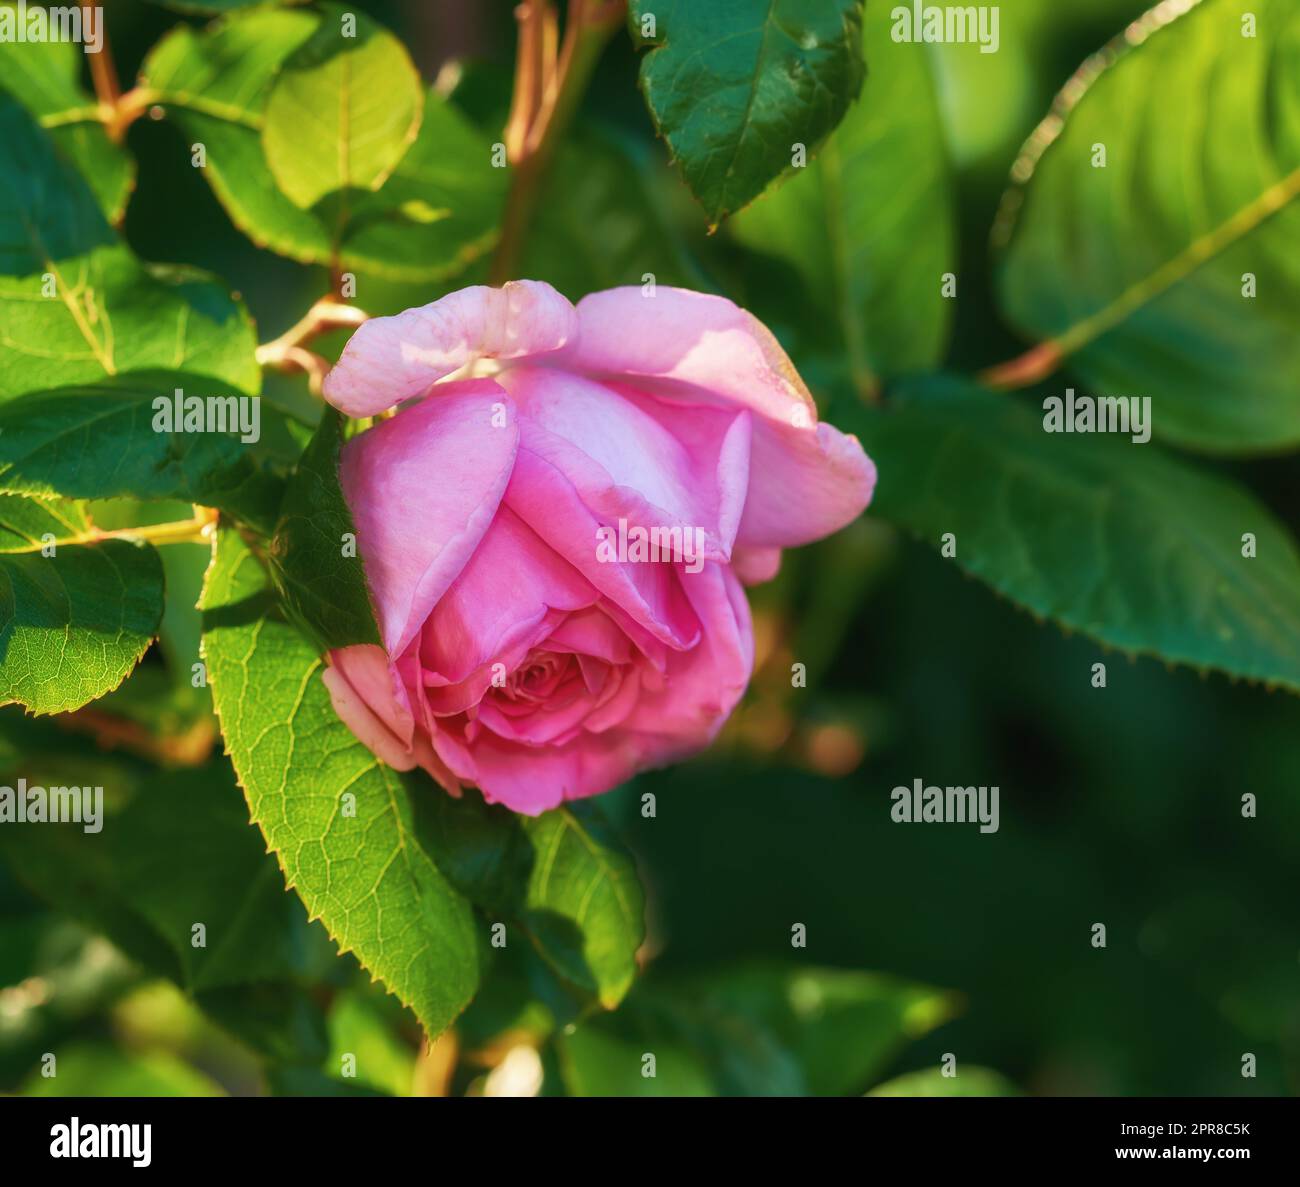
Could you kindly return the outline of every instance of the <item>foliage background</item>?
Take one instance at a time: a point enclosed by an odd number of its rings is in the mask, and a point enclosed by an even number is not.
[[[838,538],[791,555],[778,582],[754,592],[761,665],[751,693],[715,751],[693,763],[642,778],[605,799],[608,814],[636,856],[649,903],[648,975],[613,1018],[585,1022],[529,961],[506,961],[449,1039],[429,1050],[417,1023],[303,917],[254,830],[235,831],[244,811],[202,691],[174,678],[197,648],[196,598],[208,549],[189,545],[163,549],[170,591],[163,638],[120,692],[66,720],[0,710],[2,769],[105,786],[130,818],[140,849],[99,871],[82,850],[65,863],[7,836],[0,848],[0,1089],[41,1092],[40,1054],[59,1053],[59,1092],[500,1091],[510,1048],[539,1048],[546,1091],[862,1091],[889,1078],[932,1071],[946,1051],[1000,1075],[978,1086],[1047,1094],[1280,1094],[1300,1089],[1300,1011],[1295,870],[1300,851],[1300,708],[1292,695],[1119,655],[1035,621],[920,543],[870,515]],[[575,296],[642,276],[724,291],[771,320],[834,419],[857,399],[829,352],[816,349],[817,315],[780,264],[753,252],[741,222],[714,235],[667,162],[636,87],[637,53],[619,36],[603,57],[563,155],[524,270]],[[1018,0],[1002,5],[1002,50],[985,58],[970,46],[933,47],[954,186],[962,289],[947,364],[970,372],[1019,354],[1024,344],[997,316],[986,238],[1014,158],[1064,79],[1145,6],[1128,0]],[[324,273],[257,248],[233,228],[171,124],[140,120],[128,136],[139,174],[123,230],[138,256],[208,268],[244,297],[263,341],[285,330],[328,284]],[[427,80],[453,59],[475,60],[454,95],[484,129],[499,129],[508,100],[513,31],[507,3],[375,3],[357,4],[399,35]],[[142,933],[249,885],[231,962],[258,964],[257,981],[187,968],[184,947],[140,960],[158,941]],[[902,828],[889,822],[889,790],[919,776],[929,783],[997,783],[1002,789],[1002,830]],[[124,79],[178,17],[150,4],[112,0],[109,30]],[[1294,529],[1300,473],[1291,457],[1209,464],[1248,486]],[[362,280],[357,303],[377,314],[432,300],[439,286]],[[883,204],[932,165],[921,142],[856,200]],[[100,523],[174,520],[186,507],[128,504],[101,510]],[[302,382],[268,375],[266,395],[310,420],[313,406]],[[773,1021],[762,994],[788,977],[794,1020]],[[660,1054],[657,1082],[628,1073],[643,1048]],[[821,979],[810,967],[861,971],[897,981]],[[1240,795],[1257,795],[1261,819],[1241,828]],[[788,688],[793,659],[809,664],[808,690]],[[338,1078],[343,1051],[358,1052],[359,1080]],[[809,948],[791,951],[790,925],[807,924]],[[1104,692],[1088,683],[1098,658],[1110,668]],[[1088,944],[1094,921],[1109,927],[1104,952]],[[1258,1078],[1239,1075],[1245,1051],[1258,1055]],[[655,820],[638,811],[646,790],[658,796]],[[931,251],[922,228],[903,252]]]

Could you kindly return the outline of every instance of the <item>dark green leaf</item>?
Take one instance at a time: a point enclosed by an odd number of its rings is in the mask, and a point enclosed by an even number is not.
[[[636,973],[636,953],[644,939],[644,900],[632,857],[612,833],[597,805],[585,801],[569,804],[536,817],[521,816],[499,806],[488,806],[472,792],[459,800],[440,794],[425,803],[418,814],[423,837],[452,882],[492,916],[503,916],[522,925],[543,958],[568,982],[595,996],[606,1008],[614,1008],[629,990]]]
[[[745,245],[782,259],[800,276],[809,319],[836,326],[838,341],[860,389],[872,387],[874,378],[934,367],[943,356],[953,302],[942,295],[944,273],[957,273],[955,216],[938,102],[926,44],[895,43],[889,34],[893,24],[888,6],[868,5],[864,19],[864,44],[870,68],[862,96],[814,159],[731,221],[731,229]]]
[[[1043,413],[1014,397],[993,395],[963,381],[946,378],[914,385],[888,410],[862,410],[853,425],[882,474],[873,509],[938,547],[944,532],[955,535],[956,562],[1029,610],[1118,648],[1300,690],[1300,559],[1294,539],[1266,508],[1235,484],[1167,456],[1156,447],[1103,436],[1044,432]],[[1255,536],[1257,556],[1242,556],[1246,532]]]
[[[864,74],[861,46],[861,6],[858,0],[738,0],[704,4],[689,0],[632,0],[629,17],[635,34],[655,26],[648,40],[654,47],[641,62],[641,85],[655,123],[681,167],[685,179],[714,225],[755,199],[770,182],[790,169],[796,144],[803,144],[809,153],[836,126],[860,91]]]
[[[379,635],[365,580],[363,562],[357,550],[351,513],[339,485],[338,468],[343,422],[339,412],[329,408],[324,415],[286,490],[271,552],[274,575],[291,615],[317,640],[323,650],[362,643],[379,643]]]
[[[20,703],[36,714],[73,710],[117,687],[139,661],[157,631],[163,608],[163,576],[159,557],[152,547],[118,539],[96,540],[86,514],[75,504],[40,502],[11,495],[0,495],[0,704]]]
[[[188,375],[162,372],[121,376],[97,384],[32,394],[0,406],[0,491],[45,497],[56,496],[92,499],[125,496],[147,499],[171,498],[230,511],[268,534],[273,529],[282,483],[258,467],[238,435],[213,432],[155,431],[155,399],[170,400],[178,387],[188,395],[215,395],[211,381]]]
[[[470,999],[478,982],[481,940],[469,903],[449,884],[415,834],[413,795],[430,793],[419,782],[405,780],[377,760],[337,718],[320,675],[322,664],[314,648],[292,627],[274,617],[274,598],[261,566],[237,534],[221,532],[204,591],[205,631],[203,644],[214,700],[227,746],[254,818],[279,860],[287,880],[344,951],[350,951],[436,1035],[451,1022]]]
[[[994,239],[1007,247],[999,291],[1008,317],[1030,336],[1048,340],[1049,354],[1065,356],[1071,368],[1102,395],[1151,397],[1157,436],[1215,454],[1257,451],[1300,445],[1300,332],[1300,96],[1293,82],[1300,70],[1300,9],[1290,0],[1264,0],[1250,7],[1257,33],[1245,36],[1242,5],[1233,0],[1204,0],[1194,7],[1161,5],[1080,70],[1021,154]],[[1248,274],[1256,279],[1257,296],[1247,296]]]
[[[98,105],[79,83],[79,75],[85,54],[81,46],[69,41],[20,42],[0,40],[0,87],[4,88],[36,118],[93,189],[105,218],[116,224],[123,216],[134,178],[134,163],[122,147],[111,142],[99,115]]]
[[[0,850],[19,878],[43,898],[101,931],[132,958],[186,990],[218,1021],[262,1050],[289,1056],[325,1052],[324,1020],[298,984],[312,970],[314,949],[327,943],[318,929],[310,928],[300,902],[285,892],[283,877],[249,823],[245,805],[226,768],[215,763],[207,768],[159,776],[144,784],[124,808],[116,804],[112,787],[105,789],[107,809],[99,831],[89,833],[73,822],[55,827],[0,830]],[[195,924],[204,925],[204,944],[193,944]]]

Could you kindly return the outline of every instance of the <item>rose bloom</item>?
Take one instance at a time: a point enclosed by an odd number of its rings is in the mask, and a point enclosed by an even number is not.
[[[476,785],[487,799],[528,815],[610,789],[638,772],[698,752],[712,741],[745,690],[754,663],[751,619],[742,584],[766,580],[776,573],[782,549],[822,538],[854,520],[870,501],[876,473],[856,439],[818,422],[814,401],[775,338],[759,321],[724,298],[660,286],[651,296],[634,287],[598,292],[573,305],[544,282],[520,281],[497,288],[474,286],[395,316],[370,320],[357,330],[323,385],[326,399],[350,417],[371,417],[400,404],[400,411],[346,443],[339,468],[383,643],[334,650],[324,676],[338,715],[376,756],[400,771],[420,766],[451,793]]]

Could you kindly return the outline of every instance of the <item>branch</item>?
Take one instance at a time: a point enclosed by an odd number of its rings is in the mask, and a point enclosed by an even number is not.
[[[555,146],[572,119],[604,47],[625,16],[624,1],[570,0],[563,42],[556,52],[554,15],[548,0],[526,0],[515,10],[521,26],[517,52],[514,96],[504,138],[513,173],[499,242],[492,263],[490,282],[497,285],[513,278]]]
[[[287,373],[303,372],[308,375],[310,390],[319,397],[324,378],[330,367],[329,361],[307,348],[306,344],[320,336],[338,329],[357,328],[368,319],[368,315],[356,307],[340,302],[329,294],[319,299],[295,325],[274,340],[258,346],[255,356],[259,366]]]

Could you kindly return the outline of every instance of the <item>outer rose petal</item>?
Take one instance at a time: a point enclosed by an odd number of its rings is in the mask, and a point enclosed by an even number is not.
[[[772,580],[780,570],[782,551],[778,548],[755,547],[740,547],[733,553],[732,564],[733,570],[745,585],[757,585]]]
[[[390,656],[399,656],[418,632],[430,612],[467,563],[493,520],[515,462],[519,430],[508,395],[491,380],[471,380],[443,385],[437,394],[385,421],[344,445],[340,465],[341,487],[352,510],[383,642]],[[510,406],[506,424],[493,423],[500,404]]]
[[[545,364],[625,383],[668,399],[745,407],[755,414],[749,492],[736,540],[741,545],[784,547],[806,543],[837,531],[859,515],[871,498],[876,472],[857,440],[817,421],[816,406],[799,375],[773,335],[756,318],[723,297],[660,286],[651,298],[634,286],[589,294],[578,305],[579,334],[564,350],[545,359]]]
[[[332,651],[322,677],[338,716],[370,751],[394,769],[404,771],[420,765],[448,791],[459,795],[459,782],[437,755],[427,735],[416,729],[408,697],[400,679],[381,648],[371,645],[358,645]]]
[[[516,281],[499,288],[471,286],[395,316],[370,319],[357,329],[324,382],[323,394],[330,403],[352,417],[368,417],[425,392],[432,384],[478,358],[519,359],[556,350],[574,336],[577,316],[569,301],[544,282]]]

